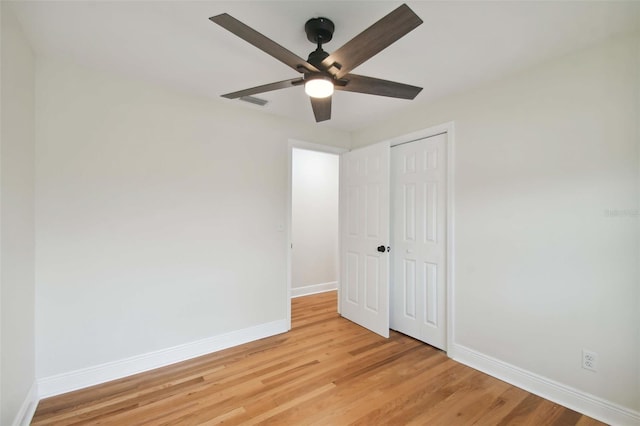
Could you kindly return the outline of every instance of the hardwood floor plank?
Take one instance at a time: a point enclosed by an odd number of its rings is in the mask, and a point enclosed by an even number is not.
[[[455,362],[443,356],[432,357],[434,363],[430,365],[425,365],[425,369],[411,378],[398,385],[393,391],[385,394],[387,400],[380,398],[375,408],[369,407],[365,410],[363,415],[352,423],[359,425],[367,425],[380,423],[383,419],[387,419],[392,424],[403,424],[425,410],[425,407],[434,406],[436,402],[443,400],[452,393],[447,391],[442,385],[443,382],[451,384],[467,376],[460,377],[454,370],[459,366]]]
[[[487,405],[484,409],[480,419],[473,423],[474,425],[485,424],[498,424],[502,418],[506,416],[510,412],[528,396],[528,392],[514,386],[510,386],[490,404]]]
[[[542,399],[533,394],[529,394],[509,413],[496,424],[499,426],[505,426],[511,424],[523,424],[532,419],[532,414],[542,402]]]
[[[598,426],[602,425],[602,423],[592,418],[582,415],[581,417],[576,424],[576,426]]]
[[[345,380],[333,381],[336,385],[335,389],[319,398],[311,400],[301,407],[294,407],[275,418],[280,424],[291,424],[303,417],[306,424],[346,424],[358,418],[361,414],[353,413],[354,407],[363,406],[370,410],[370,406],[361,404],[364,399],[371,403],[384,394],[385,390],[398,381],[407,378],[398,374],[395,367],[405,362],[411,363],[418,362],[420,353],[411,350],[404,353],[403,357],[390,360],[391,369],[372,371],[366,377],[349,374],[345,377]],[[342,407],[338,412],[333,412],[333,407]]]
[[[367,390],[364,396],[368,404],[363,404],[360,398],[345,398],[337,402],[343,409],[328,413],[319,412],[313,419],[317,424],[326,421],[330,424],[379,424],[391,414],[394,401],[398,404],[394,407],[404,407],[404,397],[410,390],[422,387],[435,377],[440,365],[446,367],[449,360],[444,357],[431,356],[428,363],[422,363],[418,356],[423,355],[418,352],[414,352],[410,355],[414,357],[413,364],[417,367],[414,369],[408,368],[401,372],[391,370],[381,371],[375,376],[364,381]],[[397,362],[412,362],[411,357],[407,357],[403,360]],[[344,392],[348,394],[352,391],[346,386]]]
[[[292,330],[287,333],[260,340],[162,368],[40,401],[32,425],[150,425],[154,426],[267,424],[288,425],[386,425],[422,424],[439,425],[517,425],[595,426],[601,423],[451,360],[442,351],[396,332],[391,332],[388,340],[340,317],[336,312],[336,291],[292,299]]]

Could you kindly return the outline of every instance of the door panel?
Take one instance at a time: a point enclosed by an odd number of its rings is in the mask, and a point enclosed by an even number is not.
[[[392,249],[391,328],[426,342],[442,349],[446,347],[445,308],[446,281],[444,274],[446,262],[446,135],[440,135],[391,148]]]
[[[366,255],[366,273],[365,296],[366,302],[365,307],[372,312],[376,313],[380,310],[379,301],[379,294],[380,278],[379,274],[380,268],[379,256]]]
[[[402,286],[404,291],[403,295],[404,307],[404,314],[410,318],[415,319],[417,310],[416,304],[417,300],[416,295],[416,261],[412,259],[407,259],[403,259],[404,268],[403,281]]]
[[[425,308],[424,313],[424,322],[433,326],[438,327],[438,281],[439,283],[438,274],[438,265],[430,262],[425,262],[424,264],[425,274],[424,272],[425,280],[425,299],[424,304]]]
[[[346,277],[343,281],[346,285],[346,292],[344,292],[347,298],[350,303],[358,304],[358,283],[359,279],[358,262],[358,254],[353,252],[347,252],[346,255],[346,262],[343,263],[346,265]]]
[[[389,337],[389,253],[376,251],[378,246],[387,246],[389,242],[389,225],[390,221],[389,204],[389,173],[390,151],[388,142],[356,150],[343,154],[341,188],[341,216],[344,227],[341,238],[341,257],[342,261],[341,278],[340,312],[344,317],[361,325],[385,337]]]

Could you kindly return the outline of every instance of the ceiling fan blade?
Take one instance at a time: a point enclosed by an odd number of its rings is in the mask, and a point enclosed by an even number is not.
[[[403,4],[399,7],[375,23],[324,59],[321,64],[338,78],[342,78],[353,69],[378,53],[414,29],[423,22],[407,5]],[[336,67],[332,71],[330,67]]]
[[[268,84],[267,84],[243,90],[222,95],[224,97],[230,99],[234,99],[239,98],[243,96],[248,96],[252,95],[271,91],[281,89],[292,87],[303,84],[304,82],[303,78],[296,78]]]
[[[352,74],[348,74],[343,78],[348,81],[345,86],[336,84],[334,88],[338,90],[368,94],[405,99],[414,99],[420,92],[422,88],[406,84],[359,75]]]
[[[299,72],[318,72],[318,69],[287,49],[258,32],[240,21],[225,13],[208,18],[213,22],[219,25],[266,53]]]
[[[310,97],[311,103],[313,110],[315,116],[316,122],[320,122],[328,120],[331,118],[331,111],[332,97],[331,96],[324,98],[316,98]]]

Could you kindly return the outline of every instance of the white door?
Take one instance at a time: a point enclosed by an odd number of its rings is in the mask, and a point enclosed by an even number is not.
[[[343,154],[341,164],[341,273],[340,312],[342,316],[385,337],[389,337],[389,253],[385,250],[389,244],[389,175],[390,149],[388,143],[381,143]]]
[[[446,348],[446,216],[447,173],[446,134],[396,146],[391,149],[392,245],[391,328],[442,349]]]

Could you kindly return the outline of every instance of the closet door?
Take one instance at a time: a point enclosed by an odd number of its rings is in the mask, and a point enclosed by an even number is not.
[[[391,147],[392,245],[391,328],[442,349],[446,349],[446,231],[447,179],[446,134]]]

